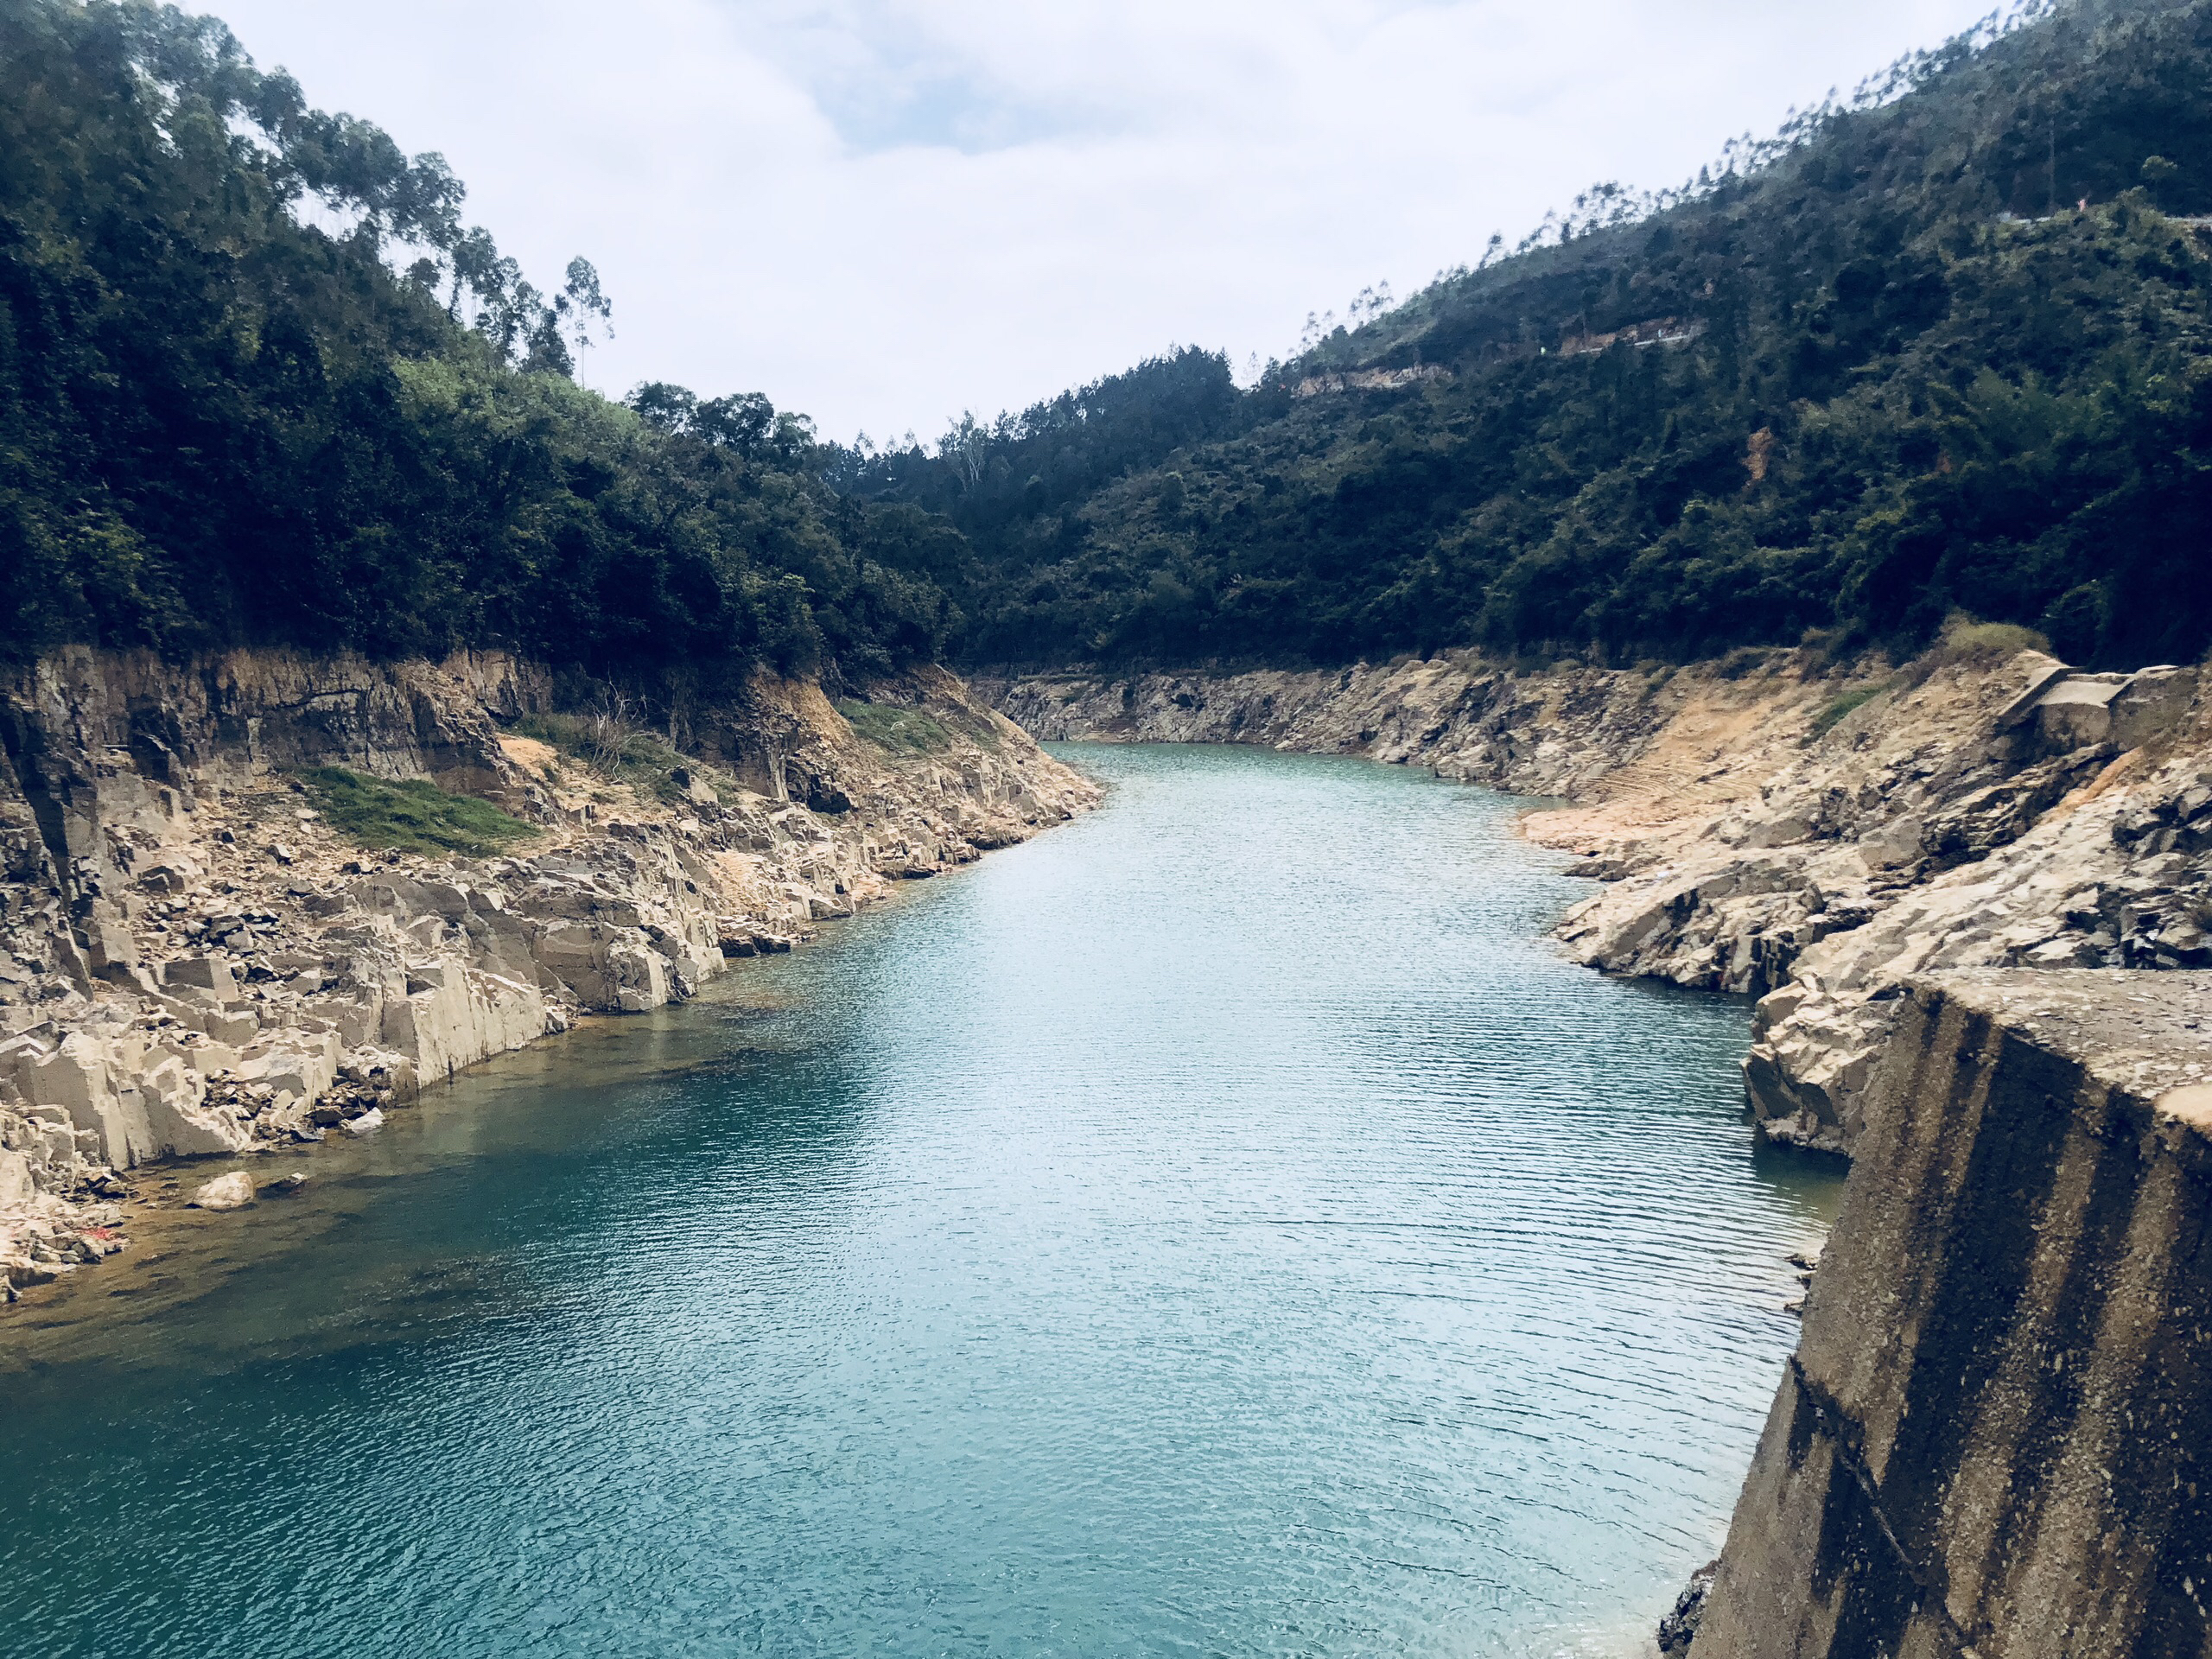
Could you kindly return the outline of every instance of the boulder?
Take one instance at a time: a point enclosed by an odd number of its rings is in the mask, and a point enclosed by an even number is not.
[[[199,1016],[199,1025],[214,1041],[234,1047],[251,1042],[262,1028],[259,1017],[249,1009],[242,1007],[236,1009],[211,1009],[203,1011]]]
[[[207,1103],[202,1078],[175,1056],[168,1054],[139,1076],[138,1087],[144,1106],[151,1141],[156,1154],[193,1156],[236,1154],[250,1145],[252,1134],[238,1112]]]
[[[219,1000],[226,1001],[236,995],[238,988],[234,975],[227,961],[210,955],[175,959],[165,964],[162,973],[165,983],[174,987],[189,987],[213,992]]]
[[[29,1205],[35,1194],[29,1152],[0,1148],[0,1209],[10,1209]]]
[[[685,767],[671,768],[670,779],[692,804],[702,806],[719,805],[720,797],[712,786]]]
[[[27,1051],[12,1055],[16,1087],[29,1100],[64,1109],[74,1128],[97,1135],[100,1159],[112,1167],[126,1167],[156,1154],[141,1090],[127,1082],[143,1055],[140,1048],[127,1039],[120,1041],[80,1030],[68,1033],[57,1050],[41,1058]]]
[[[196,1191],[188,1203],[188,1206],[214,1211],[233,1211],[251,1205],[255,1198],[255,1190],[251,1176],[241,1169],[219,1177],[205,1184]]]
[[[2056,682],[2070,677],[2076,671],[2054,660],[2044,658],[2036,664],[2024,687],[1995,715],[1994,729],[2001,733],[2027,721],[2033,715],[2044,693]]]
[[[1656,1634],[1658,1652],[1667,1659],[1675,1659],[1689,1653],[1715,1580],[1719,1561],[1711,1561],[1694,1573],[1669,1613],[1661,1619]]]
[[[2036,729],[2041,744],[2049,753],[2060,753],[2094,747],[2109,741],[2113,728],[2112,705],[2130,677],[2116,674],[2075,674],[2058,682],[2036,704]]]
[[[541,988],[495,974],[465,971],[458,963],[449,963],[436,976],[440,982],[385,1003],[377,1042],[412,1062],[416,1076],[449,1078],[456,1071],[486,1057],[521,1046],[543,1033],[547,1014]],[[424,970],[419,967],[410,971],[419,977]]]
[[[88,966],[96,976],[130,982],[135,981],[137,958],[130,928],[118,907],[109,899],[94,899],[88,914],[79,925],[80,940]]]
[[[2197,690],[2197,671],[2191,668],[2162,665],[2143,669],[2130,677],[2110,703],[2110,740],[2122,750],[2139,747],[2177,727],[2188,712]]]

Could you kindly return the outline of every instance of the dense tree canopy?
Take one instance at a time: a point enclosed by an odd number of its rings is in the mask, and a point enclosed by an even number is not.
[[[848,458],[847,489],[946,512],[973,541],[965,652],[983,661],[1342,658],[1477,641],[1514,652],[1679,657],[1823,632],[1910,647],[1955,609],[2042,627],[2077,660],[2130,664],[2200,655],[2211,642],[2212,243],[2186,216],[2212,212],[2212,5],[2082,0],[2027,11],[1901,66],[1865,97],[1801,118],[1652,212],[1603,187],[1511,256],[1448,276],[1394,312],[1332,337],[1239,395],[1221,361],[1187,353],[920,452]],[[1086,498],[1068,482],[1116,474]]]
[[[674,387],[644,387],[625,408],[571,383],[570,358],[611,311],[588,261],[572,263],[560,293],[540,294],[482,230],[461,224],[461,189],[435,155],[409,159],[372,125],[309,110],[289,78],[257,73],[219,23],[145,5],[0,0],[0,650],[21,658],[66,639],[183,651],[248,640],[434,655],[459,645],[506,645],[605,677],[702,686],[755,664],[862,671],[941,652],[957,617],[935,584],[882,564],[878,553],[915,541],[908,509],[840,500],[819,479],[810,430],[756,395],[702,402]]]
[[[2198,656],[2212,643],[2212,1],[2066,0],[1908,60],[1866,96],[1811,113],[1660,201],[1600,187],[1522,245],[1323,339],[1240,391],[1219,355],[1184,348],[1009,416],[962,420],[935,446],[843,449],[753,392],[712,398],[657,383],[613,404],[569,378],[611,310],[587,261],[543,292],[461,214],[463,190],[437,156],[409,157],[368,123],[312,110],[289,77],[257,72],[219,22],[111,0],[0,0],[0,652],[22,658],[67,639],[177,651],[251,640],[398,654],[501,645],[640,688],[709,694],[756,664],[851,676],[946,653],[976,663],[1323,661],[1476,642],[1520,653],[1681,657],[1804,636],[1911,647],[1955,610],[2043,627],[2075,660],[2125,664]]]

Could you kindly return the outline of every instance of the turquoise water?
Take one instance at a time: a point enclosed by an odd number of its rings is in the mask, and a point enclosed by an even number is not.
[[[131,1254],[0,1322],[0,1651],[10,1655],[1503,1654],[1632,1651],[1685,1576],[1713,1552],[1794,1331],[1786,1250],[1815,1238],[1835,1196],[1827,1172],[1755,1156],[1738,1110],[1743,1003],[1601,978],[1555,960],[1541,935],[1583,887],[1511,836],[1515,802],[1397,768],[1231,749],[1077,750],[1115,789],[1107,809],[834,930],[817,948],[743,968],[688,1007],[594,1027],[468,1077],[364,1146],[315,1150],[306,1196],[231,1216],[156,1216]]]

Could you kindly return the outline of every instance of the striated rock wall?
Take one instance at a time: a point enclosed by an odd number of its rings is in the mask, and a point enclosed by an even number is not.
[[[1255,671],[1221,677],[1196,674],[1120,677],[1067,674],[1010,681],[976,677],[974,688],[1039,740],[1259,744],[1287,750],[1363,754],[1384,762],[1427,766],[1448,777],[1538,796],[1583,796],[1618,773],[1679,721],[1756,720],[1767,688],[1746,689],[1710,670],[1650,674],[1567,667],[1539,673],[1517,673],[1476,654],[1454,652],[1433,658],[1330,671]]]
[[[1688,1649],[1694,1659],[1942,1659],[2203,1654],[2212,1637],[2212,973],[1985,969],[1921,978],[1904,995],[1876,1073],[1843,1209],[1808,1294],[1802,1343],[1782,1382]]]
[[[688,995],[732,959],[779,950],[906,879],[925,878],[1021,839],[1094,802],[1093,787],[934,669],[870,689],[877,738],[859,733],[812,684],[760,677],[741,705],[697,717],[683,763],[650,780],[597,771],[509,728],[553,702],[543,671],[497,656],[383,666],[356,658],[244,652],[181,666],[143,656],[71,651],[38,664],[0,689],[0,1295],[96,1260],[113,1249],[123,1172],[156,1159],[270,1150],[364,1122],[470,1064],[565,1028],[579,1013],[644,1011]],[[539,830],[505,857],[459,859],[366,851],[323,819],[293,773],[327,765],[493,800]]]
[[[1249,742],[1429,766],[1445,776],[1572,802],[1525,821],[1533,839],[1588,855],[1578,870],[1604,884],[1559,929],[1567,952],[1593,967],[1761,996],[1745,1084],[1764,1132],[1777,1141],[1847,1152],[1861,1126],[1871,1065],[1904,981],[1916,972],[1978,966],[2171,968],[2212,965],[2212,709],[2195,669],[2158,666],[2133,675],[2082,674],[2031,650],[2005,654],[1952,645],[1901,670],[1877,661],[1837,666],[1803,652],[1746,653],[1687,669],[1514,671],[1468,652],[1337,671],[1109,678],[1069,675],[978,684],[1027,728],[1046,739]]]

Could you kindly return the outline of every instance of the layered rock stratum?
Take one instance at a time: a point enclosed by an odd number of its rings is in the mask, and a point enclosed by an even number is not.
[[[495,655],[393,664],[283,652],[237,652],[186,664],[91,650],[61,652],[0,685],[0,1288],[6,1298],[120,1249],[131,1169],[160,1160],[285,1151],[332,1132],[366,1133],[424,1087],[594,1014],[643,1011],[688,996],[734,959],[779,950],[906,880],[936,874],[1030,836],[1095,802],[1096,789],[935,669],[875,685],[849,708],[866,735],[811,683],[758,677],[740,702],[694,718],[681,754],[658,741],[646,747],[677,765],[599,768],[517,730],[559,701],[543,671]],[[317,806],[308,780],[332,766],[366,779],[420,781],[500,807],[521,822],[501,856],[375,851]],[[618,710],[601,709],[594,727],[621,744],[635,738]]]

